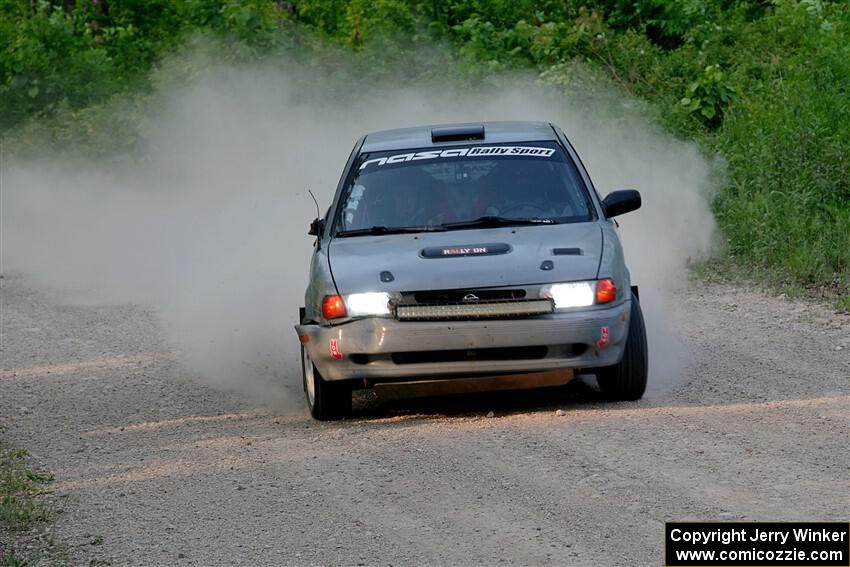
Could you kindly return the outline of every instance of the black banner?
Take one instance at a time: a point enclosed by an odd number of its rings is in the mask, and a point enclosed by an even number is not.
[[[510,245],[503,243],[491,243],[487,244],[461,245],[452,246],[424,248],[419,254],[424,258],[437,258],[458,257],[505,254],[511,251]]]
[[[850,524],[841,522],[668,522],[665,526],[665,566],[670,567],[701,567],[705,566],[766,567],[778,566],[825,567],[850,567]]]

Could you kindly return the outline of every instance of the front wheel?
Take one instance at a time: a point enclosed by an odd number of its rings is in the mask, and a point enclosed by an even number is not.
[[[306,349],[301,344],[302,373],[303,385],[311,415],[318,420],[335,420],[347,416],[351,410],[352,392],[346,383],[337,383],[324,380],[320,373],[313,363]]]
[[[621,361],[617,364],[611,366],[600,368],[596,371],[597,380],[601,393],[606,397],[613,400],[635,400],[640,399],[646,390],[648,370],[648,352],[645,326],[641,308],[638,299],[633,295],[631,302],[631,307],[628,334],[624,353]]]

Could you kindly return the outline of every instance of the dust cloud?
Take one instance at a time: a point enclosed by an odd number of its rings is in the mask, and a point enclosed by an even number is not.
[[[683,360],[665,315],[665,301],[684,280],[686,262],[709,251],[714,225],[708,202],[716,177],[709,162],[692,146],[668,136],[635,112],[618,107],[616,121],[605,107],[588,108],[524,76],[479,90],[376,84],[353,95],[345,82],[314,81],[306,70],[293,65],[285,72],[278,66],[208,68],[188,83],[159,94],[161,105],[147,123],[139,156],[125,163],[52,157],[3,163],[2,182],[3,271],[22,274],[37,285],[59,291],[64,301],[95,303],[134,303],[152,306],[185,364],[204,383],[257,395],[289,406],[301,404],[298,344],[292,328],[303,299],[312,240],[305,233],[316,209],[306,190],[314,191],[324,212],[330,201],[343,165],[356,139],[366,132],[389,128],[441,122],[527,119],[557,122],[569,134],[602,195],[615,188],[636,188],[643,194],[643,209],[621,218],[621,231],[634,282],[639,284],[650,332],[651,364],[650,386],[675,381]]]

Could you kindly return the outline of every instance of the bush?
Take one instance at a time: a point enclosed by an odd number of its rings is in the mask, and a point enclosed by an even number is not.
[[[689,86],[686,95],[680,102],[686,108],[688,112],[694,114],[709,128],[715,128],[720,125],[725,109],[735,98],[735,88],[725,82],[723,73],[718,64],[707,66],[703,74]]]

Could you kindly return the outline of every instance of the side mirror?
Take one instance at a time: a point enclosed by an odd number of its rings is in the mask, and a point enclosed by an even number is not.
[[[308,235],[316,236],[318,237],[323,232],[324,226],[324,220],[319,218],[315,218],[311,223],[308,231]]]
[[[603,210],[608,218],[614,217],[620,215],[639,209],[642,203],[640,193],[636,190],[629,189],[625,190],[619,190],[609,193],[602,202]]]

